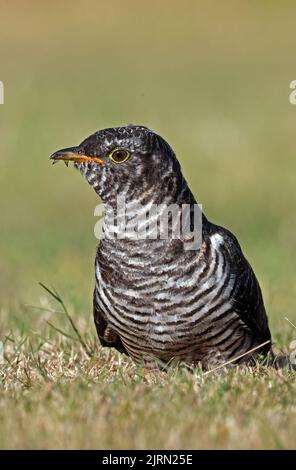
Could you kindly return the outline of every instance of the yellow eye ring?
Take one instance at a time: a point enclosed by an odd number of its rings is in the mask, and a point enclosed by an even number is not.
[[[109,157],[114,163],[121,164],[127,161],[130,157],[131,156],[129,151],[126,149],[121,147],[117,147],[110,152]]]

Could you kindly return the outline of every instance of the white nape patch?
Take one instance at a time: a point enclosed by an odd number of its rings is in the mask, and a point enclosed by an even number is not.
[[[212,244],[213,248],[215,249],[219,248],[224,241],[223,237],[219,234],[216,233],[210,237]]]

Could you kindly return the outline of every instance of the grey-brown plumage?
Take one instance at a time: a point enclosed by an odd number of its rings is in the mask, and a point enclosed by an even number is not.
[[[181,208],[185,204],[190,205],[192,217],[195,200],[182,174],[179,162],[171,148],[160,136],[143,126],[128,126],[102,130],[92,135],[76,147],[57,152],[51,157],[55,160],[74,161],[76,166],[86,178],[103,202],[105,209],[104,229],[105,235],[98,248],[95,263],[94,317],[98,335],[102,345],[113,347],[140,362],[153,366],[156,362],[167,363],[175,359],[192,363],[199,363],[206,368],[232,359],[271,339],[267,318],[260,288],[252,268],[246,260],[235,237],[227,230],[212,223],[202,216],[202,242],[200,248],[192,250],[185,249],[189,239],[181,235],[177,238],[162,239],[157,235],[154,239],[112,238],[108,236],[112,224],[112,215],[116,215],[118,195],[124,197],[127,209],[127,219],[132,223],[134,219],[133,207],[135,202],[147,209],[153,204],[174,204]],[[266,353],[270,348],[270,342],[256,352]],[[250,360],[249,354],[236,362]],[[161,212],[155,217],[161,217]]]

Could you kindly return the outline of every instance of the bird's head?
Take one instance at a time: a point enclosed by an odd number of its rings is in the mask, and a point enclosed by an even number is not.
[[[74,166],[83,174],[89,183],[93,187],[104,203],[112,203],[118,195],[123,195],[130,200],[140,200],[144,197],[153,199],[157,194],[156,190],[175,193],[181,180],[184,182],[179,165],[174,153],[166,141],[147,127],[130,125],[125,127],[109,128],[98,131],[86,139],[78,146],[64,149],[56,152],[50,157],[54,163],[59,161],[74,162]],[[163,198],[160,193],[159,199]]]

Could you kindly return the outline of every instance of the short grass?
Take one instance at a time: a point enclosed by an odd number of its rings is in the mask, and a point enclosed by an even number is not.
[[[141,449],[153,448],[168,449],[180,448],[251,449],[282,449],[295,447],[295,373],[288,370],[277,370],[268,368],[258,362],[256,367],[243,367],[227,371],[223,370],[206,374],[197,369],[191,372],[181,367],[172,367],[166,372],[145,369],[135,365],[132,361],[113,351],[100,348],[87,333],[89,329],[86,321],[76,325],[63,301],[57,295],[59,311],[50,305],[40,310],[60,317],[59,326],[52,324],[58,320],[46,321],[55,334],[46,333],[39,327],[27,332],[23,331],[17,336],[11,333],[5,337],[5,366],[1,368],[0,376],[2,392],[0,402],[1,436],[1,447],[17,449],[51,448],[62,449],[116,449],[120,448]]]
[[[263,365],[204,376],[199,370],[193,374],[174,368],[167,373],[143,370],[115,352],[100,348],[96,340],[91,311],[94,254],[97,242],[93,234],[95,205],[100,201],[73,169],[49,165],[48,157],[55,149],[76,144],[96,129],[133,122],[150,126],[166,138],[176,150],[188,180],[209,218],[227,227],[236,234],[261,283],[275,344],[287,352],[296,332],[284,317],[296,324],[295,296],[296,234],[295,192],[296,182],[295,135],[296,109],[289,102],[289,84],[296,76],[293,55],[295,49],[294,4],[289,2],[176,2],[94,1],[52,2],[42,6],[34,1],[9,3],[0,0],[0,77],[5,87],[5,104],[0,106],[0,245],[1,259],[0,282],[0,341],[4,342],[5,361],[0,366],[0,448],[295,448],[296,376],[289,372],[267,369]],[[87,354],[60,305],[39,285],[39,281],[58,290],[86,346]]]

